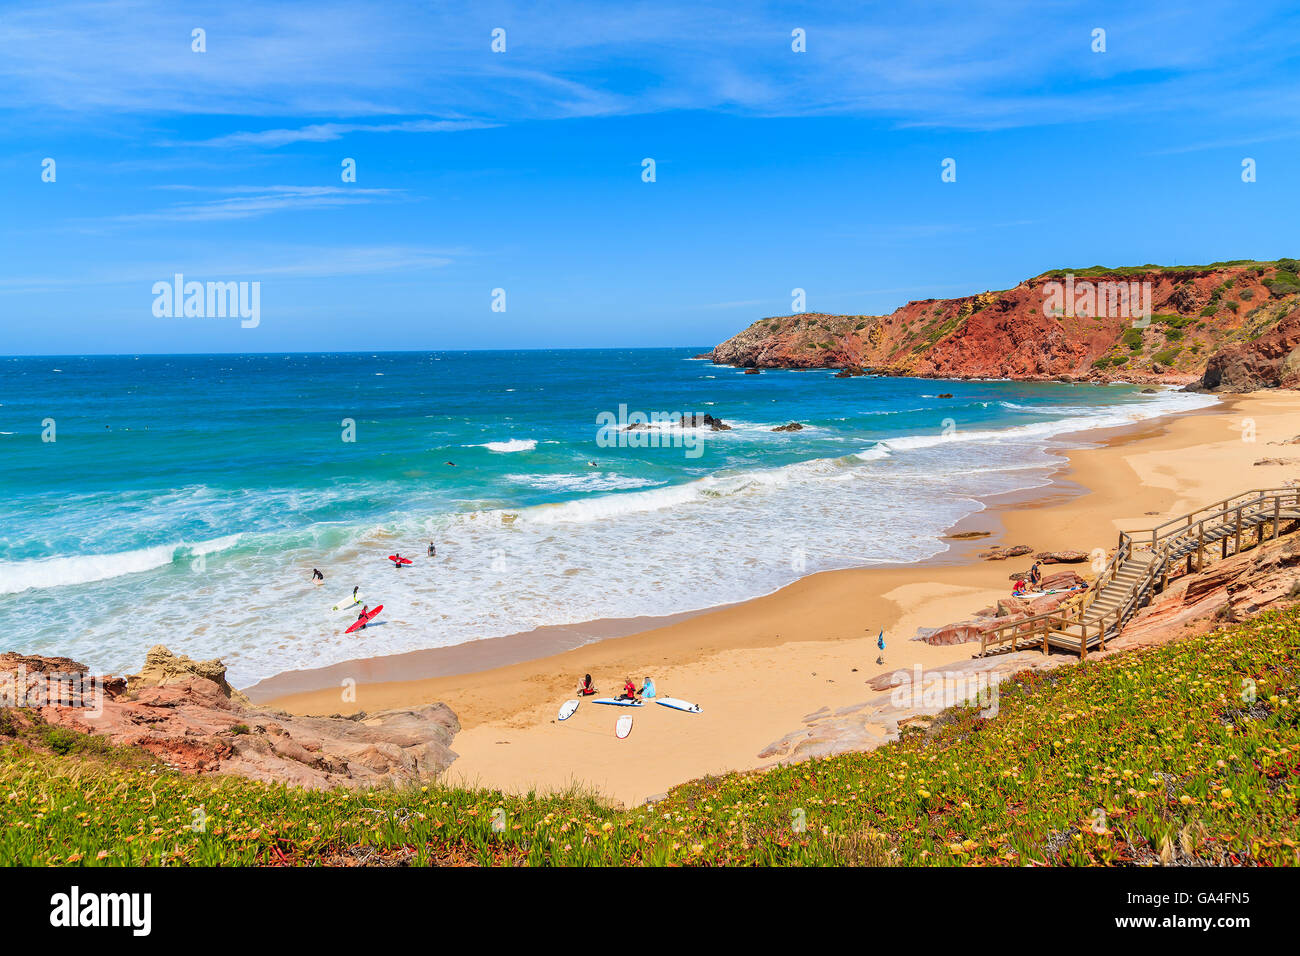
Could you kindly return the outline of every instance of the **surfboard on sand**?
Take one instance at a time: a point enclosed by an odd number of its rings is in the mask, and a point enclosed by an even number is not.
[[[575,713],[578,708],[580,703],[580,699],[568,699],[560,708],[558,714],[558,720],[563,721],[567,719]]]
[[[700,706],[681,699],[670,697],[656,699],[657,703],[667,707],[690,713],[701,713]]]
[[[616,724],[616,736],[621,739],[625,738],[630,734],[633,724],[633,719],[629,714],[619,718]]]
[[[342,609],[353,607],[362,603],[360,592],[358,592],[356,599],[350,594],[344,599],[335,604],[331,609],[336,611]]]
[[[626,707],[629,706],[643,706],[644,701],[630,700],[621,700],[607,697],[605,698],[597,698],[593,699],[592,703]]]
[[[383,605],[378,605],[366,614],[365,619],[359,619],[346,629],[345,633],[351,633],[360,628],[363,624],[367,624],[375,618],[383,609]]]

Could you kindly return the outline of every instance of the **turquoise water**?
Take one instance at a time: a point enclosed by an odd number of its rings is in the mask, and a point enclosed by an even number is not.
[[[673,350],[0,358],[0,623],[9,647],[72,656],[104,671],[134,669],[154,642],[197,657],[222,656],[238,684],[285,670],[607,617],[673,613],[756,596],[815,570],[932,557],[949,525],[980,508],[977,497],[1045,483],[1055,435],[1193,407],[1213,399],[1168,391],[1144,396],[1136,387],[835,377],[826,372],[775,371],[754,376],[689,358],[699,349]],[[598,416],[620,412],[711,414],[734,426],[729,432],[661,425],[640,433],[598,430]],[[381,626],[344,637],[347,615],[328,608],[354,586],[385,607]],[[397,549],[415,562],[396,572],[384,557]],[[770,430],[791,420],[806,426],[795,433]],[[309,583],[312,567],[327,576],[321,588]]]

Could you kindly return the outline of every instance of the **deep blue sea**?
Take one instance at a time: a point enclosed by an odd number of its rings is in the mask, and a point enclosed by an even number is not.
[[[977,497],[1045,484],[1056,435],[1196,407],[1214,399],[1170,391],[1144,396],[1137,387],[834,377],[826,371],[768,371],[756,376],[690,358],[699,349],[506,352],[0,358],[0,627],[7,648],[72,656],[104,672],[134,670],[155,642],[198,658],[221,656],[240,685],[286,670],[603,618],[674,613],[757,596],[816,570],[925,559],[943,550],[944,529],[981,507]],[[722,432],[660,423],[632,432],[599,427],[624,413],[712,414],[734,427]],[[384,615],[360,636],[341,634],[354,615],[329,609],[355,585]],[[385,558],[396,550],[415,560],[399,572]],[[310,582],[313,567],[325,573],[323,587]],[[771,431],[794,420],[802,431]]]

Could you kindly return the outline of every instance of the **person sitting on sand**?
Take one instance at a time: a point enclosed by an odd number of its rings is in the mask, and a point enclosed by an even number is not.
[[[1022,578],[1018,578],[1013,586],[1013,595],[1017,595],[1024,592],[1027,586],[1025,580]]]
[[[597,693],[590,674],[586,674],[578,686],[577,691],[581,696],[590,696]]]
[[[622,694],[616,699],[621,700],[635,700],[637,697],[636,687],[630,676],[626,678]]]
[[[643,684],[639,692],[640,698],[654,698],[656,695],[656,690],[651,676],[645,676]]]

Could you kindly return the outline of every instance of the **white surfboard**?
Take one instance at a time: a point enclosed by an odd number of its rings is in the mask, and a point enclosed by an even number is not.
[[[603,704],[617,706],[643,706],[644,701],[630,700],[621,700],[613,698],[595,698],[592,702],[598,704]]]
[[[630,734],[633,724],[633,719],[629,714],[619,718],[616,724],[616,736],[621,739],[625,738]]]
[[[580,699],[569,699],[560,708],[558,714],[558,720],[563,721],[567,719],[575,713],[578,708],[580,703]]]
[[[670,697],[656,698],[656,702],[664,706],[690,713],[701,713],[700,706],[681,699]]]
[[[331,609],[335,611],[354,607],[358,604],[362,603],[362,596],[359,590],[355,599],[351,594],[334,605]]]

